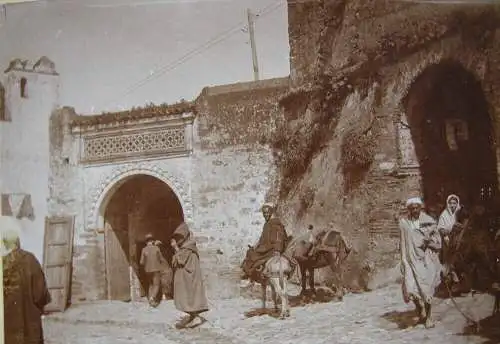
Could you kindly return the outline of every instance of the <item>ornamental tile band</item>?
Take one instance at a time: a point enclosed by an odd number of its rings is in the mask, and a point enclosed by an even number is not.
[[[88,162],[110,160],[115,158],[159,154],[182,151],[186,150],[185,127],[179,127],[177,128],[170,128],[159,131],[142,133],[144,132],[122,134],[118,135],[111,135],[95,137],[88,137],[84,138],[83,156],[82,161]]]

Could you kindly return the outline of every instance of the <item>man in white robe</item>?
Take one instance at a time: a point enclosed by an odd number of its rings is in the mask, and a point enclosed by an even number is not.
[[[399,225],[401,234],[401,272],[403,276],[403,283],[402,287],[404,302],[408,303],[411,301],[415,304],[417,313],[419,317],[419,322],[424,323],[427,328],[435,327],[431,317],[431,304],[436,288],[440,283],[440,279],[441,265],[439,259],[439,251],[441,248],[441,238],[437,228],[436,221],[424,212],[422,210],[422,203],[421,198],[410,198],[406,203],[408,214],[400,219]]]

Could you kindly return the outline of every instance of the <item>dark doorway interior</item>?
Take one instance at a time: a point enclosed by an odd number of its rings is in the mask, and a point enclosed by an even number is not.
[[[105,220],[107,225],[106,244],[106,257],[108,288],[108,298],[113,299],[124,299],[126,294],[130,295],[130,278],[129,267],[132,266],[139,278],[141,286],[141,296],[145,296],[148,285],[143,269],[139,265],[141,251],[145,244],[145,237],[147,233],[152,233],[156,240],[160,240],[163,244],[161,248],[167,260],[171,263],[172,252],[169,245],[172,233],[178,225],[184,221],[184,217],[181,205],[173,191],[159,179],[146,175],[138,175],[130,178],[119,187],[111,198],[106,209]]]
[[[443,209],[447,194],[454,193],[459,195],[463,204],[470,206],[482,204],[488,207],[490,198],[494,196],[498,188],[495,151],[493,145],[493,131],[488,106],[480,84],[470,72],[454,61],[445,61],[429,67],[416,79],[405,100],[406,112],[421,169],[423,184],[423,194],[427,207]]]

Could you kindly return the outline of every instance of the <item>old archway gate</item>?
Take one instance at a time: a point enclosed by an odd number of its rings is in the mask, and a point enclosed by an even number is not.
[[[94,116],[76,116],[71,109],[65,108],[54,113],[51,123],[51,193],[49,211],[53,216],[47,218],[45,231],[44,262],[47,280],[53,299],[48,311],[63,311],[70,300],[87,299],[104,299],[108,297],[108,290],[106,260],[112,261],[117,254],[109,248],[128,249],[106,243],[105,216],[107,203],[119,187],[133,176],[146,175],[161,181],[171,189],[180,203],[185,220],[189,225],[194,221],[191,197],[191,176],[193,172],[193,107],[188,103],[173,106]],[[138,297],[138,289],[133,286],[139,282],[131,266],[130,277],[126,279],[130,286],[132,300]]]
[[[79,116],[70,108],[62,108],[52,113],[50,129],[50,172],[46,240],[44,249],[48,282],[56,300],[51,307],[63,311],[68,301],[111,299],[126,300],[128,290],[132,301],[145,291],[137,275],[137,257],[144,231],[158,232],[158,226],[170,231],[181,218],[190,225],[199,244],[202,271],[208,296],[213,299],[239,296],[239,263],[243,258],[244,248],[258,239],[263,220],[259,210],[275,180],[276,168],[271,148],[261,141],[263,135],[270,135],[281,110],[276,108],[277,100],[290,86],[287,78],[205,88],[196,101],[154,106],[92,116]],[[134,189],[120,206],[115,201],[130,188]],[[259,97],[249,103],[248,91],[259,90]],[[130,283],[126,287],[115,283]],[[134,208],[139,199],[140,209]],[[127,264],[131,275],[126,276]]]

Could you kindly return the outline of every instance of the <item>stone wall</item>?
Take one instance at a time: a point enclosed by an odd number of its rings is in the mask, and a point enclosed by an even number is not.
[[[202,261],[209,297],[214,298],[222,298],[236,296],[239,292],[239,267],[249,244],[254,244],[260,234],[263,223],[260,209],[274,180],[275,172],[273,154],[267,143],[277,120],[282,116],[278,104],[278,99],[288,88],[288,78],[206,88],[197,100],[198,112],[195,124],[193,163],[192,191],[197,231],[203,252]]]
[[[289,5],[291,62],[293,88],[284,100],[286,118],[294,118],[287,127],[288,134],[296,132],[297,128],[311,128],[316,123],[327,128],[328,132],[319,130],[320,144],[315,141],[317,137],[309,138],[316,146],[307,169],[280,203],[280,210],[289,221],[288,226],[301,231],[309,222],[320,228],[333,220],[353,243],[356,251],[351,258],[351,265],[357,265],[351,279],[364,267],[377,268],[380,272],[396,264],[398,236],[397,219],[401,213],[403,201],[410,195],[421,194],[419,169],[411,166],[410,158],[414,151],[413,143],[403,146],[404,133],[398,123],[405,118],[403,100],[413,82],[428,66],[450,59],[458,62],[482,81],[483,89],[491,107],[492,116],[497,119],[500,114],[496,92],[499,79],[494,75],[498,75],[498,50],[494,38],[499,12],[493,7],[473,7],[422,5],[401,3],[346,1],[308,1],[304,4],[291,1]],[[346,193],[343,186],[346,177],[341,171],[341,146],[344,133],[350,128],[369,128],[374,147],[371,167],[362,173],[359,186]],[[287,115],[298,110],[288,105],[294,103],[290,99],[302,97],[303,93],[308,95],[299,115]],[[308,24],[310,16],[320,18],[319,29]],[[374,273],[371,286],[380,283]],[[333,14],[342,13],[341,20]],[[359,282],[351,280],[347,282],[353,285]],[[311,68],[314,59],[318,62]]]
[[[128,161],[86,164],[81,162],[83,133],[73,125],[78,122],[72,109],[66,107],[53,113],[51,125],[52,176],[51,181],[50,215],[75,216],[75,233],[72,290],[71,297],[73,302],[106,298],[105,243],[103,231],[103,212],[110,197],[129,176],[144,174],[156,177],[170,186],[177,196],[183,208],[185,219],[191,227],[199,243],[208,296],[212,299],[236,296],[239,292],[239,267],[248,244],[253,244],[260,234],[263,221],[259,210],[275,181],[274,156],[268,144],[277,122],[282,116],[277,100],[288,90],[288,78],[205,88],[195,103],[197,115],[192,132],[188,133],[188,137],[193,137],[192,152],[186,156],[148,159],[132,158]]]
[[[76,277],[82,274],[88,276],[93,272],[94,268],[85,269],[79,262],[81,258],[89,254],[88,247],[82,245],[79,235],[80,229],[83,228],[83,216],[84,200],[82,196],[85,188],[79,166],[78,152],[75,145],[75,141],[71,133],[70,123],[76,115],[74,109],[69,107],[64,107],[54,111],[50,119],[50,164],[51,170],[49,181],[49,202],[48,206],[49,216],[58,217],[75,216],[73,260],[74,261],[72,275],[70,301],[75,295],[77,299],[84,292],[86,285],[82,280]],[[84,271],[80,271],[83,267]]]
[[[290,1],[288,7],[288,13],[290,52],[290,77],[292,85],[300,85],[308,81],[314,74],[315,63],[317,60],[317,42],[319,38],[321,29],[319,20],[321,16],[321,1],[316,0],[310,1],[307,0],[303,1]]]

